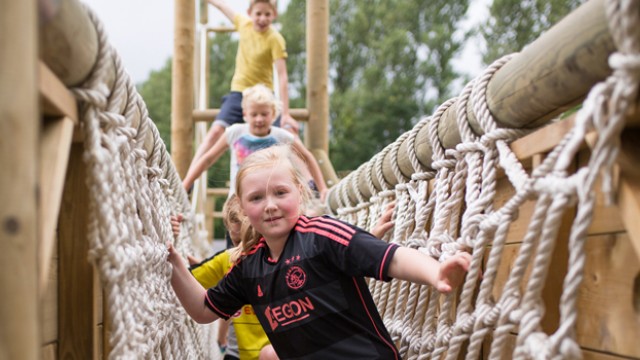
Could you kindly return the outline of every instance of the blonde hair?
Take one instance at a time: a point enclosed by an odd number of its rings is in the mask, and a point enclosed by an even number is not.
[[[251,0],[250,3],[249,10],[251,10],[253,6],[257,3],[265,3],[271,6],[274,11],[277,12],[277,0]]]
[[[240,202],[236,194],[232,194],[225,202],[223,206],[222,213],[222,218],[224,226],[229,229],[230,225],[234,223],[238,224],[242,222],[242,210],[240,206]]]
[[[273,110],[273,114],[274,120],[280,112],[281,108],[281,102],[277,100],[272,90],[266,86],[262,84],[258,84],[244,90],[241,105],[242,109],[246,110],[249,104],[266,105],[270,106]]]
[[[302,203],[300,208],[301,214],[305,207],[312,199],[312,195],[304,176],[299,169],[297,156],[289,145],[276,145],[254,152],[245,159],[237,172],[235,184],[235,193],[238,197],[238,199],[242,199],[243,190],[240,185],[247,174],[258,169],[272,168],[281,165],[285,165],[291,176],[292,181],[300,192]],[[240,258],[241,254],[246,252],[256,245],[262,236],[251,225],[246,217],[244,219],[241,227],[240,244],[231,254],[231,260],[235,262]]]

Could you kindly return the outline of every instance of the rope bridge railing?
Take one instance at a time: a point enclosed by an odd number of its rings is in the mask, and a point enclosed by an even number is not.
[[[214,344],[214,327],[198,325],[187,316],[170,286],[171,267],[166,260],[166,242],[174,241],[169,220],[170,214],[183,213],[187,220],[179,239],[175,240],[175,247],[184,254],[207,255],[211,245],[194,229],[189,201],[168,153],[155,125],[149,117],[146,106],[125,71],[118,56],[108,43],[102,25],[90,9],[86,9],[98,33],[98,57],[90,76],[82,85],[72,90],[81,105],[81,115],[85,149],[84,158],[88,171],[87,182],[90,194],[89,239],[91,248],[89,256],[98,272],[105,295],[105,306],[110,320],[109,357],[113,359],[148,359],[152,358],[179,359],[212,358],[217,348]],[[115,79],[110,91],[108,70],[115,66]]]
[[[611,199],[613,165],[617,156],[626,113],[636,104],[640,79],[640,37],[638,33],[640,2],[619,0],[606,3],[606,14],[617,50],[608,58],[613,74],[592,88],[576,118],[574,127],[531,172],[516,156],[508,144],[533,130],[500,127],[487,106],[487,86],[497,70],[510,61],[511,56],[498,60],[465,87],[459,96],[442,104],[432,116],[424,118],[414,127],[332,188],[329,197],[330,207],[343,219],[370,230],[388,203],[395,200],[395,230],[382,239],[418,249],[442,261],[458,251],[471,251],[474,260],[459,294],[441,295],[431,288],[394,280],[388,284],[371,280],[370,287],[388,329],[399,345],[403,359],[457,359],[463,352],[467,359],[478,359],[482,354],[482,346],[490,342],[488,358],[498,359],[506,354],[509,334],[517,332],[516,344],[511,354],[514,358],[566,359],[583,358],[576,340],[577,298],[585,267],[585,240],[594,209],[596,177],[602,176],[602,192]],[[545,310],[542,294],[565,211],[575,208],[575,217],[568,236],[568,271],[565,277],[559,304],[560,326],[551,334],[544,333],[541,323]],[[535,207],[516,257],[500,295],[494,296],[497,272],[503,259],[509,226],[519,217],[518,210],[525,202],[535,202]],[[461,142],[453,148],[445,146],[438,135],[445,115],[454,112]],[[504,172],[515,193],[501,206],[495,206],[497,178],[500,171]],[[574,170],[574,159],[588,135],[597,137],[592,143],[589,164]],[[427,129],[431,160],[428,168],[418,159],[416,138]],[[409,179],[400,169],[399,151],[402,146],[407,152],[413,171]],[[390,185],[384,166],[390,167],[395,182]],[[481,131],[471,128],[469,116],[473,116]]]

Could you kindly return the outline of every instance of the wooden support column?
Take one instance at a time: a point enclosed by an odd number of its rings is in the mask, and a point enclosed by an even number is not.
[[[329,25],[329,0],[312,0],[306,2],[306,13],[307,29],[306,33],[307,63],[307,106],[309,113],[309,120],[305,128],[305,144],[310,150],[319,149],[328,154],[329,103],[328,96],[328,64],[329,60],[328,49]]]
[[[193,67],[195,23],[195,4],[188,0],[175,0],[175,15],[174,52],[172,72],[172,113],[171,140],[172,158],[178,173],[181,177],[185,177],[193,154],[193,122],[191,118],[194,106],[194,71]]]
[[[4,359],[40,359],[41,343],[37,286],[38,282],[37,245],[38,222],[37,215],[37,191],[38,135],[40,126],[37,83],[37,10],[35,1],[22,1],[0,0],[0,88],[0,170],[0,242],[2,246],[0,253],[0,287],[4,295],[0,303],[0,356]]]
[[[74,143],[71,148],[67,174],[60,214],[58,230],[59,244],[59,276],[58,280],[59,306],[59,336],[58,359],[94,359],[94,352],[98,351],[94,343],[98,337],[94,316],[99,306],[94,303],[97,299],[93,293],[95,279],[93,268],[89,262],[87,256],[89,249],[88,235],[89,197],[86,181],[86,168],[82,159],[83,143]]]

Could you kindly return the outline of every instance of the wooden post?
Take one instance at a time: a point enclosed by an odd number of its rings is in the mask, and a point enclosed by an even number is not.
[[[305,128],[305,144],[310,150],[319,149],[328,154],[328,121],[329,115],[328,84],[328,67],[329,5],[329,0],[313,0],[306,2],[306,13],[307,29],[306,33],[307,63],[307,105],[309,113],[309,120]]]
[[[0,224],[0,242],[3,248],[0,252],[0,287],[4,295],[0,304],[0,357],[8,359],[40,359],[41,346],[39,320],[37,262],[37,180],[39,117],[37,82],[37,10],[35,1],[22,1],[0,0],[0,92],[0,170]]]
[[[59,245],[59,275],[58,279],[59,309],[59,336],[58,359],[92,359],[96,351],[95,344],[96,333],[95,314],[98,305],[94,303],[94,280],[93,268],[89,262],[87,256],[89,249],[88,234],[89,196],[86,184],[86,167],[82,159],[83,143],[74,143],[71,148],[58,229]]]
[[[171,128],[172,158],[178,173],[183,178],[186,174],[192,157],[193,147],[193,122],[191,118],[194,105],[194,71],[193,67],[195,23],[195,6],[193,2],[188,0],[175,0],[175,18],[174,53],[172,72],[172,124]]]

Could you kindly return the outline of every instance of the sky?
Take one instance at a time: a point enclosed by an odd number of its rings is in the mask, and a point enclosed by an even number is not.
[[[151,71],[161,69],[173,53],[174,11],[174,0],[151,1],[147,0],[80,0],[96,12],[107,32],[107,37],[120,56],[127,72],[135,83],[139,83],[147,79]],[[478,54],[478,41],[471,41],[458,59],[454,62],[454,66],[460,71],[471,76],[477,76],[482,69]],[[462,26],[467,27],[488,16],[487,4],[492,0],[476,0],[471,2],[469,13],[471,17]],[[229,21],[215,8],[209,5],[209,25],[232,25]],[[238,12],[245,12],[248,7],[248,0],[228,0],[227,3]],[[278,5],[280,11],[284,11],[289,1],[285,0],[279,0]]]

